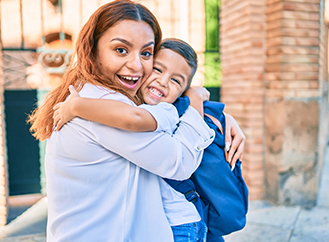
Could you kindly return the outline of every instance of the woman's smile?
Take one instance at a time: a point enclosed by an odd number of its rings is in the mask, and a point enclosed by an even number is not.
[[[136,87],[139,83],[141,79],[141,77],[139,76],[125,76],[117,75],[117,76],[119,79],[122,85],[123,85],[129,89],[135,89]]]

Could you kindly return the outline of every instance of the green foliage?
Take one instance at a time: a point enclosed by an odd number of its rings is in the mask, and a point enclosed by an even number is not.
[[[205,74],[205,82],[204,86],[207,87],[219,87],[221,84],[222,77],[220,61],[220,56],[219,52],[205,52],[205,61],[204,65],[205,71],[204,76]]]
[[[206,26],[206,51],[218,51],[219,49],[219,0],[205,0],[205,6]]]
[[[206,34],[205,59],[204,68],[205,66],[205,82],[204,86],[209,87],[219,87],[221,83],[221,70],[220,61],[219,34],[220,36],[219,27],[219,18],[220,4],[219,0],[204,0],[205,4],[206,18]]]

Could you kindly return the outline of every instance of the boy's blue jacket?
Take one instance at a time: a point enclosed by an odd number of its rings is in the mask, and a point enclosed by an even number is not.
[[[212,121],[209,117],[204,116],[205,122],[214,130],[216,135],[213,143],[204,150],[203,158],[200,165],[191,177],[191,178],[185,181],[177,181],[165,179],[173,188],[185,194],[188,200],[194,202],[197,208],[208,227],[208,231],[207,242],[213,242],[224,241],[222,236],[241,229],[245,226],[248,207],[248,189],[242,177],[241,168],[241,162],[238,161],[233,171],[228,163],[225,159],[224,148],[225,150],[225,134],[222,134],[217,126]],[[206,101],[204,104],[204,113],[213,116],[221,122],[223,129],[225,133],[225,117],[223,113],[224,104],[218,102]],[[174,104],[178,111],[179,115],[182,115],[188,107],[190,102],[187,96],[178,99]],[[197,192],[191,192],[192,189]]]

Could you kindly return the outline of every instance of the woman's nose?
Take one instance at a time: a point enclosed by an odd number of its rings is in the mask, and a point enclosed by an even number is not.
[[[134,71],[138,71],[142,69],[142,65],[141,60],[139,55],[133,55],[128,61],[126,65],[127,65],[128,68]]]

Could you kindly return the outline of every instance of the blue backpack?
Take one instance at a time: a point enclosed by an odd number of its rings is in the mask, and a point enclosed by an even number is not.
[[[193,202],[198,210],[202,218],[208,226],[208,231],[207,242],[213,242],[224,241],[222,236],[242,229],[246,223],[246,216],[248,209],[248,189],[243,179],[241,171],[241,161],[237,161],[236,165],[233,172],[225,157],[225,115],[223,114],[224,104],[218,102],[206,101],[204,104],[204,113],[213,116],[221,123],[223,132],[219,128],[206,114],[204,117],[205,122],[215,131],[215,137],[213,143],[204,150],[203,158],[199,167],[188,180],[180,181],[165,179],[168,184],[178,191],[184,194],[188,201]],[[188,97],[184,97],[178,99],[174,104],[178,111],[179,115],[182,115],[188,107],[190,102]]]

